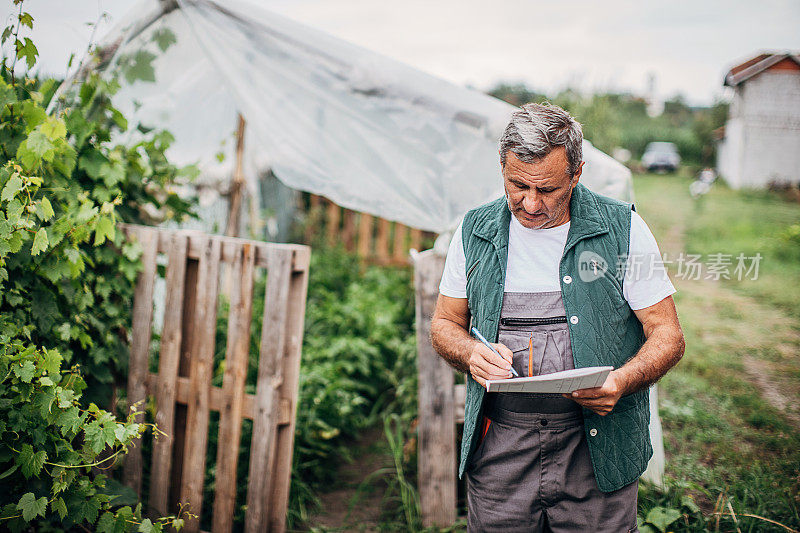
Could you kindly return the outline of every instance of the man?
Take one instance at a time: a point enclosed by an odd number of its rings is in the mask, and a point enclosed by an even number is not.
[[[467,213],[450,244],[431,330],[432,343],[439,354],[458,370],[467,374],[467,396],[459,476],[467,475],[468,531],[567,531],[616,532],[635,531],[638,481],[650,457],[648,388],[676,364],[684,352],[684,341],[672,296],[675,290],[659,263],[661,258],[655,239],[632,205],[596,194],[578,182],[583,168],[581,125],[558,106],[527,104],[514,114],[499,143],[505,196]],[[602,387],[581,390],[569,395],[485,392],[485,380],[509,378],[512,366],[521,377],[589,366],[614,366]],[[470,321],[497,349],[502,358],[468,334]]]

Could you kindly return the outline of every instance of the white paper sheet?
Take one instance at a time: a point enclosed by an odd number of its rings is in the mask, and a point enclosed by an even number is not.
[[[607,376],[614,367],[608,366],[587,367],[537,376],[487,381],[487,392],[518,392],[541,393],[570,393],[576,390],[602,386]]]

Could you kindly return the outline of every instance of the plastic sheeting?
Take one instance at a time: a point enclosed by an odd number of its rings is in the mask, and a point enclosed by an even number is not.
[[[136,124],[169,130],[176,138],[166,155],[179,166],[197,162],[202,173],[198,184],[224,193],[233,173],[237,112],[246,118],[244,170],[250,194],[257,194],[257,177],[270,170],[288,187],[323,195],[342,206],[438,233],[454,227],[467,210],[503,194],[496,143],[515,108],[495,98],[447,82],[370,51],[241,1],[181,0],[141,0],[100,45],[109,57],[101,71],[118,77],[122,87],[112,100],[132,125],[119,141],[137,140]],[[597,192],[632,202],[631,174],[625,167],[587,143],[584,147],[585,166],[581,181]],[[215,156],[221,152],[228,156],[221,162]]]

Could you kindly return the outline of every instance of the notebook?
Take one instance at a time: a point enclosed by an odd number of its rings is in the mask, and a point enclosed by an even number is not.
[[[602,386],[613,367],[609,366],[601,366],[599,367],[586,367],[530,377],[526,377],[497,380],[486,380],[487,392],[516,392],[539,393],[570,393],[579,389],[590,388]]]

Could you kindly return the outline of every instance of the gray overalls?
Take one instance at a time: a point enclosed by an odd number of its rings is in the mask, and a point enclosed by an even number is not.
[[[582,409],[577,403],[558,394],[506,393],[486,393],[483,425],[479,427],[483,437],[466,472],[469,532],[622,532],[637,531],[636,516],[638,481],[611,493],[601,492],[597,486],[584,433]],[[520,376],[539,375],[575,368],[561,292],[555,292],[505,293],[501,313],[499,340],[513,352],[513,366]]]

